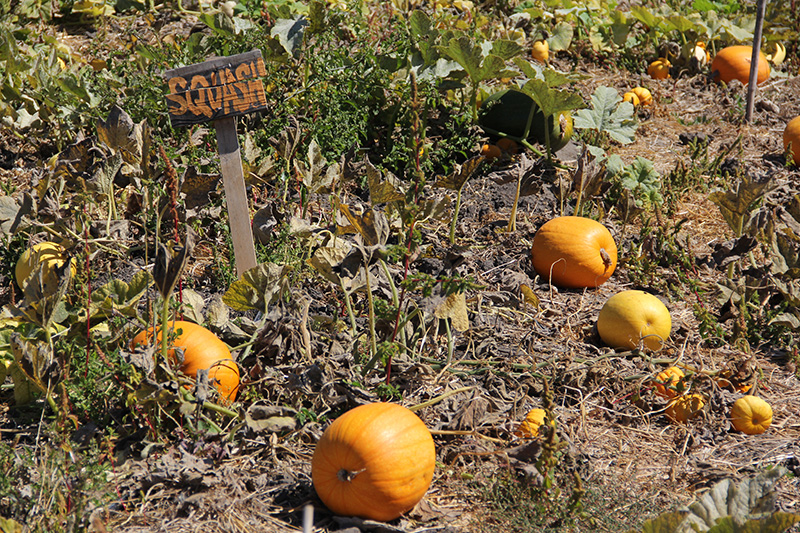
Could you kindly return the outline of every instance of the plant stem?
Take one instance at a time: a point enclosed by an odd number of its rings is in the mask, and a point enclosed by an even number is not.
[[[368,305],[368,316],[372,358],[376,357],[378,352],[377,347],[375,324],[374,303],[371,288],[370,278],[368,265],[365,263],[364,268],[366,280],[366,286]]]
[[[161,354],[162,362],[166,362],[168,359],[169,337],[167,324],[168,320],[170,295],[166,295],[163,299],[160,321],[161,323]]]
[[[466,180],[462,185],[457,191],[456,203],[455,205],[453,217],[451,221],[449,239],[452,246],[455,242],[455,233],[456,229],[457,221],[459,215],[462,197],[463,188],[466,183]]]

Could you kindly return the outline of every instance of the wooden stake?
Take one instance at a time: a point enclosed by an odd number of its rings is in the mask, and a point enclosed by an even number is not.
[[[244,179],[240,150],[234,117],[229,117],[214,121],[220,157],[222,175],[235,258],[237,276],[241,277],[246,270],[257,266],[249,207]]]
[[[766,5],[766,0],[758,0],[756,15],[756,19],[752,49],[752,56],[750,74],[746,97],[746,107],[745,122],[749,123],[752,119],[759,67],[760,49]]]

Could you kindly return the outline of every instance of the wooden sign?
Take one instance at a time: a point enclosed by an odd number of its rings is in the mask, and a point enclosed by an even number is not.
[[[247,53],[211,60],[201,63],[171,70],[164,73],[170,92],[166,97],[172,126],[183,126],[213,121],[216,130],[221,169],[238,276],[257,265],[250,215],[236,126],[235,117],[266,109],[266,97],[261,79],[266,73],[260,49]]]
[[[166,96],[172,126],[185,126],[265,110],[267,106],[266,96],[261,78],[267,75],[260,50],[250,52],[166,71],[164,75],[171,93]]]

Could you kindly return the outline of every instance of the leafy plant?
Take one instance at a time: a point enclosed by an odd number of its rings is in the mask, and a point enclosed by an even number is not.
[[[787,471],[782,467],[774,467],[751,478],[745,479],[737,484],[731,479],[724,479],[716,484],[685,509],[675,512],[664,513],[655,519],[645,522],[642,532],[687,533],[691,532],[730,533],[754,531],[766,533],[781,533],[800,522],[800,514],[775,511],[775,484]]]
[[[634,116],[634,109],[630,102],[624,102],[615,89],[603,86],[598,86],[591,98],[591,108],[583,109],[576,112],[574,120],[575,129],[593,130],[598,133],[607,135],[613,140],[622,144],[631,144],[634,140],[635,132],[638,126]]]

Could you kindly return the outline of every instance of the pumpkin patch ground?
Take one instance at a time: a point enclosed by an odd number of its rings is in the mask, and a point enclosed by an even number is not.
[[[800,304],[800,170],[785,159],[784,129],[800,112],[800,43],[796,11],[769,8],[764,39],[782,42],[786,55],[757,88],[752,121],[744,123],[746,85],[714,83],[709,66],[671,55],[682,41],[675,27],[630,22],[630,40],[613,43],[612,8],[592,15],[600,25],[590,33],[565,10],[548,19],[545,4],[437,2],[419,12],[382,1],[366,14],[341,4],[245,2],[218,5],[168,4],[115,6],[98,0],[34,18],[31,6],[6,8],[0,42],[16,42],[17,63],[2,49],[4,100],[0,105],[0,237],[3,241],[0,301],[0,529],[11,531],[218,532],[301,531],[310,505],[315,531],[446,532],[641,532],[647,521],[687,506],[724,479],[738,484],[776,470],[773,513],[800,514]],[[173,128],[167,115],[165,71],[256,49],[264,54],[267,112],[236,118],[259,266],[238,277],[213,122]],[[547,221],[576,214],[607,227],[617,252],[612,269],[572,283],[550,284],[533,263],[534,236]],[[571,116],[572,140],[548,158],[545,131],[524,134],[528,120],[514,116],[514,143],[496,133],[504,121],[493,114],[491,133],[478,123],[482,101],[514,84],[524,87],[542,69],[553,70],[526,87]],[[660,350],[610,348],[597,331],[598,314],[610,297],[631,289],[652,294],[667,307],[672,327]],[[163,358],[159,346],[131,345],[135,336],[159,323],[166,294],[168,319],[202,324],[225,364],[236,361],[235,383],[226,387],[190,362],[176,337]],[[18,287],[13,269],[26,249],[43,241],[60,242],[72,267],[47,269],[48,282]],[[332,505],[362,516],[402,516],[385,522],[334,514],[313,487],[351,479],[387,484],[388,511],[371,509],[369,484]],[[376,482],[357,469],[312,480],[312,457],[347,457],[346,442],[381,463]],[[403,416],[361,429],[344,418],[324,440],[325,429],[356,407],[380,402],[403,405]],[[752,44],[728,33],[710,39],[693,28],[684,35],[714,52],[726,44]],[[685,2],[669,2],[657,16],[711,17]],[[653,101],[621,105],[623,94],[644,86]],[[550,41],[547,65],[530,57],[537,39]],[[648,76],[648,65],[668,56],[669,78]],[[720,15],[751,30],[751,19],[719,4]],[[435,466],[428,490],[409,511],[429,480],[430,444],[421,420],[435,444]],[[586,240],[579,226],[563,233],[564,249]],[[392,433],[413,422],[423,444]],[[420,455],[417,464],[391,450],[393,441]],[[642,8],[621,6],[631,21],[648,20]],[[405,487],[403,477],[424,463],[423,473]],[[780,531],[800,531],[790,520]]]

